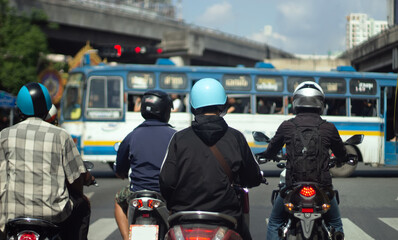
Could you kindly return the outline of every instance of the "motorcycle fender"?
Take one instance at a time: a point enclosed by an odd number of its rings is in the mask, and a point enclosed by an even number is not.
[[[300,219],[302,229],[304,236],[306,239],[310,238],[314,224],[315,220],[321,217],[322,215],[319,213],[294,213],[294,217]]]

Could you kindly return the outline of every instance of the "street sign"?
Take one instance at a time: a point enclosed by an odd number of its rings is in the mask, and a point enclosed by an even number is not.
[[[0,107],[11,108],[15,107],[15,103],[16,101],[15,97],[8,93],[0,90]]]

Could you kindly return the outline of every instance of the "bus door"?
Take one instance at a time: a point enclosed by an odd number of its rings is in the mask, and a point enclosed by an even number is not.
[[[132,130],[124,121],[125,115],[123,100],[123,79],[118,76],[91,76],[87,82],[87,92],[85,98],[84,121],[84,132],[82,136],[83,156],[84,160],[107,162],[114,162],[116,154],[113,145],[117,142],[122,140],[126,134]]]
[[[381,96],[381,102],[382,106],[381,108],[384,119],[384,136],[385,148],[384,156],[385,154],[384,164],[387,166],[391,166],[398,165],[397,156],[398,158],[398,144],[396,135],[397,129],[394,130],[394,122],[397,116],[394,116],[397,114],[395,110],[396,98],[396,87],[382,87]]]

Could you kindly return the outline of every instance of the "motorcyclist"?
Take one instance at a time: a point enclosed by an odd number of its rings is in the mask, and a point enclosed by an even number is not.
[[[323,110],[324,104],[324,94],[322,89],[316,82],[306,81],[297,86],[293,94],[293,110],[297,115],[293,118],[283,122],[278,128],[276,134],[271,140],[265,152],[257,155],[272,160],[286,143],[287,161],[286,170],[287,168],[286,179],[287,183],[294,181],[290,167],[291,153],[294,147],[292,143],[296,127],[310,124],[317,125],[321,121],[325,121],[319,127],[319,134],[321,135],[323,156],[329,156],[329,149],[331,149],[335,156],[342,161],[348,161],[347,153],[342,140],[334,124],[323,120],[320,116]],[[275,200],[273,209],[269,220],[267,232],[267,240],[279,239],[278,234],[278,230],[282,225],[287,214],[284,210],[283,198],[278,195],[277,199]],[[336,198],[331,199],[331,209],[326,213],[325,218],[330,225],[334,227],[335,231],[338,232],[337,236],[343,237],[343,227]],[[332,181],[327,164],[321,168],[321,182],[325,188],[332,188]]]
[[[83,184],[89,185],[94,179],[87,170],[71,136],[63,129],[44,121],[52,105],[49,93],[45,86],[39,83],[28,83],[22,87],[18,93],[16,103],[23,120],[24,121],[0,131],[0,229],[4,230],[5,223],[10,219],[23,216],[28,217],[41,218],[56,223],[61,226],[61,239],[87,239],[90,217],[90,205],[88,199],[83,194]]]
[[[141,102],[141,114],[145,121],[128,134],[121,143],[118,150],[114,170],[117,176],[123,179],[127,177],[130,169],[130,185],[122,189],[116,194],[115,205],[115,218],[123,239],[128,239],[129,233],[127,213],[128,207],[127,201],[129,197],[133,192],[141,190],[150,190],[160,192],[159,187],[159,172],[170,140],[172,136],[176,131],[168,124],[172,107],[172,100],[164,91],[152,90],[145,93]]]
[[[191,126],[176,133],[171,140],[168,149],[160,174],[160,190],[166,200],[168,208],[172,213],[183,211],[197,210],[223,213],[235,217],[238,221],[238,231],[244,239],[251,239],[249,230],[242,220],[242,211],[237,194],[233,188],[226,172],[210,149],[211,146],[215,146],[223,156],[232,172],[233,181],[245,187],[251,187],[258,186],[262,180],[262,175],[243,134],[227,125],[223,117],[226,111],[227,96],[220,82],[211,78],[204,78],[195,83],[191,91],[191,109],[195,117]]]

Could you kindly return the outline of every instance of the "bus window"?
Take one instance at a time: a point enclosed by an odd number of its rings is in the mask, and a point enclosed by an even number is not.
[[[376,105],[376,100],[374,99],[351,99],[351,115],[353,116],[357,116],[368,117],[377,116]]]
[[[256,77],[255,86],[255,87],[257,91],[263,91],[282,92],[283,90],[283,86],[284,88],[283,82],[283,78],[280,76],[268,76],[260,75]]]
[[[245,91],[251,90],[251,79],[249,75],[239,75],[225,74],[222,79],[222,83],[225,90]]]
[[[127,99],[127,111],[132,112],[140,112],[141,107],[141,103],[142,97],[144,95],[136,94],[128,94]]]
[[[326,98],[325,101],[325,107],[323,115],[338,116],[346,116],[347,111],[346,110],[346,99],[338,98]]]
[[[128,74],[127,81],[127,85],[129,88],[136,89],[153,89],[155,86],[155,75],[154,73],[146,72],[131,72]]]
[[[250,103],[250,97],[248,96],[243,97],[231,95],[229,97],[228,95],[227,113],[249,113],[251,112]]]
[[[175,112],[185,112],[186,110],[185,100],[185,96],[177,94],[171,94],[170,96],[173,102],[173,109],[170,111]]]
[[[256,100],[257,106],[257,113],[260,114],[268,114],[283,113],[283,98],[281,97],[264,97],[258,96]]]
[[[107,107],[110,108],[121,108],[121,92],[120,83],[118,80],[114,79],[109,79],[107,82],[107,88],[108,92],[107,97]]]
[[[76,120],[80,118],[81,114],[81,92],[79,87],[77,86],[70,85],[66,87],[64,95],[64,102],[62,111],[64,119],[67,120]]]
[[[306,81],[315,81],[313,77],[300,77],[294,76],[292,77],[288,77],[287,82],[288,91],[290,92],[294,92],[294,91],[299,84]]]
[[[329,78],[321,77],[319,80],[319,84],[323,90],[325,94],[345,94],[346,92],[346,80],[343,78]]]
[[[376,95],[377,91],[377,85],[375,80],[373,79],[351,79],[349,83],[350,87],[350,92],[351,94],[360,95]]]
[[[187,77],[185,73],[161,73],[160,76],[160,87],[164,89],[184,89],[188,87]]]
[[[120,78],[116,78],[108,77],[110,78],[100,77],[94,77],[89,79],[88,83],[87,106],[87,110],[86,114],[87,118],[92,119],[120,119],[122,116],[122,82]]]

